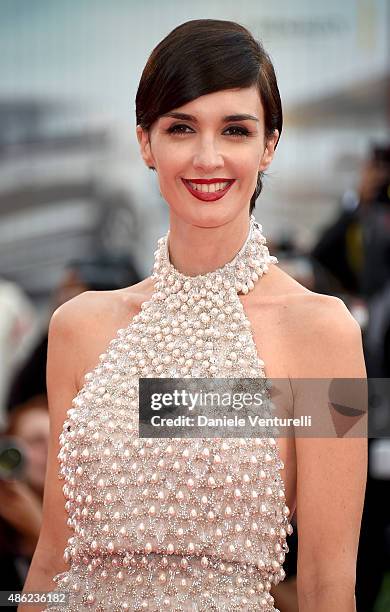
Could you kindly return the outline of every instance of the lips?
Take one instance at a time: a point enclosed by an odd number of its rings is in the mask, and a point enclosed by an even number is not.
[[[193,196],[202,201],[213,201],[221,199],[229,190],[235,181],[235,179],[217,178],[212,179],[182,179],[183,182],[187,189]],[[212,185],[211,190],[210,191],[205,189],[204,185]]]

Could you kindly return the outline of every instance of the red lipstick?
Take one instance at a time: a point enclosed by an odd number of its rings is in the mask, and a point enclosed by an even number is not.
[[[183,182],[187,189],[193,196],[202,201],[215,201],[221,199],[229,190],[235,181],[235,179],[217,178],[212,179],[182,179]],[[228,182],[228,185],[223,189],[219,190],[215,192],[203,192],[192,188],[190,182],[196,184],[204,184],[223,183]]]

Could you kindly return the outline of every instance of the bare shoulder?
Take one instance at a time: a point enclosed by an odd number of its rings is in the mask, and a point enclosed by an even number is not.
[[[131,286],[119,290],[103,291],[86,291],[69,300],[57,308],[52,316],[52,321],[58,324],[67,325],[71,328],[73,323],[82,322],[87,325],[95,325],[101,319],[108,320],[106,319],[108,312],[111,319],[121,318],[124,314],[139,306],[144,300],[149,298],[151,290],[152,284],[149,278]]]
[[[309,335],[313,333],[319,334],[326,332],[327,334],[338,333],[342,330],[353,332],[360,331],[360,326],[341,299],[335,296],[325,295],[309,291],[308,293],[302,294],[296,294],[287,297],[286,301],[291,311],[291,322],[292,326],[291,331],[301,335]]]
[[[139,283],[123,289],[108,291],[87,291],[69,300],[56,309],[51,318],[49,329],[49,342],[51,336],[55,336],[61,342],[66,342],[68,347],[72,350],[77,388],[81,388],[82,383],[85,373],[93,369],[97,364],[99,355],[104,352],[110,342],[116,335],[119,329],[127,326],[135,315],[140,311],[142,303],[150,298],[154,284],[149,277]]]
[[[316,293],[304,286],[283,270],[273,265],[272,274],[262,282],[264,286],[262,290],[265,299],[281,306],[289,315],[289,321],[292,327],[289,331],[301,333],[310,333],[316,329],[333,327],[337,325],[361,330],[358,324],[342,300],[338,297]]]
[[[268,281],[268,285],[264,284],[263,297],[259,297],[261,306],[270,305],[276,314],[271,321],[277,321],[283,338],[283,349],[287,352],[289,377],[365,377],[365,369],[362,346],[361,328],[342,300],[338,297],[320,294],[310,290],[299,283],[284,271],[274,267],[273,272]]]
[[[348,309],[345,303],[339,298],[334,296],[322,295],[314,293],[312,294],[317,301],[319,308],[313,307],[311,322],[318,327],[319,326],[328,332],[330,324],[335,335],[341,332],[361,335],[361,330],[360,325]]]
[[[363,352],[361,328],[342,300],[336,297],[311,292],[299,299],[294,299],[290,310],[288,347],[291,367],[290,376],[298,378],[366,378],[366,372]]]

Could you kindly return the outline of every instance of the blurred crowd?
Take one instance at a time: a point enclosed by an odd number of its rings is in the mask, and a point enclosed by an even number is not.
[[[22,288],[5,279],[0,280],[0,352],[1,358],[0,389],[0,564],[3,570],[0,575],[0,590],[22,590],[29,566],[39,535],[49,433],[49,422],[46,389],[46,369],[48,326],[51,315],[57,307],[74,296],[87,290],[111,290],[129,286],[141,280],[131,258],[114,256],[104,253],[87,260],[69,262],[60,283],[51,296],[51,303],[40,334],[34,328],[34,307]],[[268,241],[271,253],[277,255],[281,267],[314,292],[337,296],[342,299],[361,326],[368,378],[390,378],[390,147],[374,147],[363,165],[358,185],[341,196],[337,216],[322,232],[310,252],[303,252],[287,239],[279,243]],[[390,459],[389,440],[381,439],[369,439],[369,470],[358,558],[356,595],[358,612],[373,611],[386,574],[390,569],[390,517],[384,500],[390,492]],[[288,578],[275,589],[275,602],[282,612],[298,611],[295,583],[297,547],[300,530],[296,528],[289,541],[290,550],[285,565]],[[382,414],[382,429],[390,436],[390,410]]]

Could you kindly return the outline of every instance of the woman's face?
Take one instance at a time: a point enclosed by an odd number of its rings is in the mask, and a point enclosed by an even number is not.
[[[158,118],[147,134],[137,125],[137,134],[143,158],[147,165],[155,167],[158,174],[160,191],[170,208],[171,216],[179,218],[190,224],[205,227],[213,227],[227,223],[241,214],[248,215],[250,200],[255,190],[258,172],[266,169],[272,160],[278,136],[277,129],[272,137],[265,143],[263,110],[257,87],[253,87],[220,91],[202,96]],[[215,182],[205,188],[223,197],[211,200],[215,195],[207,196],[208,200],[198,193],[200,189],[204,190],[200,183],[192,183],[202,179],[211,179]]]

